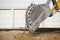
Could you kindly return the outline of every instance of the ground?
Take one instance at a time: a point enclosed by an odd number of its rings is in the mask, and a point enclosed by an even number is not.
[[[60,40],[60,33],[43,33],[36,36],[35,36],[31,34],[27,31],[25,32],[26,31],[15,30],[13,31],[0,31],[0,40]]]

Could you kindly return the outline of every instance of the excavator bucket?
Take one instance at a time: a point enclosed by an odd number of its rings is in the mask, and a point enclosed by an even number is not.
[[[41,22],[45,20],[46,18],[50,16],[51,12],[51,11],[48,5],[46,4],[41,4],[37,5],[33,4],[32,5],[28,7],[26,14],[26,22],[28,30],[33,33],[39,26]]]
[[[41,22],[43,22],[46,18],[50,16],[51,13],[52,15],[52,13],[49,7],[49,2],[50,4],[51,0],[48,0],[46,4],[40,4],[34,5],[36,4],[31,4],[28,8],[26,12],[26,25],[28,30],[32,33],[34,33],[38,28]],[[43,27],[42,29],[44,29]]]

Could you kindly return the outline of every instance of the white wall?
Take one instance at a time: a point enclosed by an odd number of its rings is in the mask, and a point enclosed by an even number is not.
[[[11,28],[12,26],[12,14],[11,10],[0,10],[0,28]]]
[[[46,27],[53,28],[60,28],[60,12],[57,12],[56,14],[51,17],[49,17],[43,21],[43,27],[46,28]]]
[[[15,10],[15,25],[16,29],[18,27],[25,27],[25,16],[26,10]]]
[[[25,27],[25,12],[26,12],[26,10],[14,10],[12,11],[12,10],[0,10],[0,28],[18,28],[18,27]],[[13,11],[14,11],[14,12]]]
[[[40,3],[46,3],[47,0],[0,0],[0,9],[4,9],[9,8],[7,9],[12,8],[27,8],[32,2],[36,4],[40,4],[38,3],[42,4]]]

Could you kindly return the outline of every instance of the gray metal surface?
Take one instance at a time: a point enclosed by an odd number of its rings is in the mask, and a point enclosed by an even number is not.
[[[45,4],[40,4],[36,5],[34,4],[28,7],[26,14],[26,22],[28,30],[33,33],[39,26],[41,22],[45,20],[51,13],[51,11],[48,4],[47,3]]]

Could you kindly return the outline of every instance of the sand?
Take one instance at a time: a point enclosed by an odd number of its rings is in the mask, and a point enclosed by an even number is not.
[[[0,31],[0,40],[60,40],[60,33],[46,33],[40,34],[36,36],[33,35],[27,31],[26,32],[17,30],[18,31]]]

